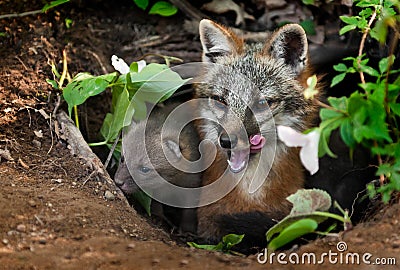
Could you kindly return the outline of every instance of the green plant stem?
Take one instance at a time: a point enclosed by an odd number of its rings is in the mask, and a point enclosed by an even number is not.
[[[59,89],[62,89],[63,87],[64,81],[67,76],[68,69],[67,60],[67,56],[65,48],[63,51],[63,69],[59,82]]]
[[[100,146],[105,145],[109,142],[106,141],[101,141],[103,142],[91,143],[87,144],[92,147],[96,146]]]
[[[319,100],[315,98],[312,100],[316,103],[315,104],[323,108],[325,108],[335,111],[342,113],[344,112],[339,110],[338,110],[335,108],[327,104],[322,102]]]
[[[365,42],[369,32],[370,32],[371,26],[375,19],[377,15],[377,12],[376,7],[368,23],[368,27],[365,30],[362,37],[359,48],[357,63],[358,65],[360,77],[362,84],[365,84],[365,80],[363,71],[361,71],[361,58],[363,53],[364,45],[365,47]]]
[[[313,212],[313,214],[318,214],[316,215],[324,216],[326,217],[335,219],[342,222],[343,223],[349,222],[349,220],[339,215],[327,212],[318,211],[314,211],[316,212]]]
[[[163,58],[167,66],[169,67],[171,62],[181,62],[182,64],[183,60],[181,59],[176,57],[168,56],[160,54],[152,53],[147,53],[139,58],[138,61],[142,60],[148,56],[155,56]]]
[[[78,110],[77,105],[74,105],[74,114],[76,127],[79,129],[79,123]]]

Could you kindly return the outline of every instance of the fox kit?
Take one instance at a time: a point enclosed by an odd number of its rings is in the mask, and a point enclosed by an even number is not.
[[[120,164],[114,178],[117,185],[127,196],[131,196],[136,192],[140,190],[136,182],[142,183],[140,187],[147,188],[151,191],[162,192],[163,187],[154,180],[159,175],[168,182],[178,186],[191,188],[200,186],[200,175],[196,173],[188,173],[173,167],[166,158],[167,155],[173,162],[177,162],[183,158],[193,161],[199,159],[199,153],[197,147],[199,139],[194,127],[190,124],[185,127],[178,138],[172,135],[171,127],[166,126],[163,131],[164,138],[161,139],[162,126],[170,112],[182,102],[171,101],[167,101],[163,107],[155,107],[148,118],[146,126],[144,121],[131,125],[124,135],[123,140],[124,140]],[[176,215],[181,216],[181,220],[177,224],[182,231],[194,233],[197,224],[196,214],[196,210],[192,208],[173,210],[167,207],[169,211],[173,213],[172,217],[165,217],[168,219],[175,219]],[[158,215],[163,215],[166,213],[159,209],[163,206],[153,199],[151,206],[159,211]],[[146,130],[146,140],[145,144],[139,142],[140,138],[139,132]],[[133,173],[135,180],[130,174]]]
[[[240,182],[224,197],[218,201],[198,209],[198,235],[208,242],[220,241],[221,237],[229,233],[246,234],[245,238],[250,246],[259,244],[259,240],[265,238],[265,229],[289,213],[291,206],[285,198],[304,186],[304,171],[299,159],[298,149],[286,147],[283,143],[276,139],[275,125],[289,126],[301,132],[313,126],[318,111],[311,100],[306,100],[303,95],[308,75],[308,46],[305,32],[299,25],[289,24],[276,31],[264,44],[247,44],[227,28],[207,19],[201,21],[199,26],[201,43],[203,48],[203,62],[214,64],[202,75],[204,83],[195,86],[196,97],[208,99],[208,104],[197,109],[202,118],[196,124],[201,139],[211,140],[217,149],[217,155],[211,166],[203,173],[202,186],[210,185],[222,176],[233,181],[240,175]],[[249,192],[252,180],[263,177],[261,186],[254,192]],[[259,174],[256,167],[270,167],[270,172]],[[263,150],[269,161],[264,162],[260,157]],[[207,199],[208,194],[202,193],[200,201]],[[252,227],[254,221],[265,227]],[[239,134],[240,123],[246,132]]]

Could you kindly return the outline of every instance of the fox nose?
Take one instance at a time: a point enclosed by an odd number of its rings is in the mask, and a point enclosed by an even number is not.
[[[237,136],[232,134],[230,135],[223,133],[222,135],[221,133],[220,139],[219,139],[221,147],[227,149],[231,149],[235,148],[236,144],[237,144],[238,140]]]

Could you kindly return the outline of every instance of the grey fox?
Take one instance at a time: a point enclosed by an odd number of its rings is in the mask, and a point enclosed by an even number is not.
[[[230,30],[212,21],[204,19],[199,25],[201,43],[203,48],[203,62],[216,63],[202,75],[205,83],[195,85],[196,97],[209,99],[208,105],[198,108],[201,119],[195,123],[201,138],[213,141],[217,149],[217,156],[211,166],[203,173],[202,180],[203,186],[213,183],[224,174],[233,181],[237,175],[241,174],[241,182],[221,200],[198,209],[198,235],[208,242],[219,241],[226,233],[245,233],[250,246],[257,243],[260,238],[265,238],[265,229],[289,213],[291,207],[286,197],[303,187],[305,175],[296,148],[289,148],[275,138],[275,125],[289,126],[299,131],[303,131],[313,126],[317,117],[318,109],[311,100],[305,99],[303,92],[306,86],[306,80],[309,76],[308,59],[308,47],[306,35],[301,26],[294,24],[286,25],[279,29],[263,44],[247,44]],[[258,177],[256,169],[260,161],[260,152],[264,148],[267,157],[275,157],[271,164],[260,164],[261,167],[272,166],[262,185],[257,191],[250,193],[248,189],[253,177]],[[246,135],[239,135],[239,122],[243,123]],[[208,195],[202,193],[200,201]],[[276,140],[276,150],[272,145]],[[253,227],[262,224],[258,229]],[[231,112],[236,118],[230,117]]]
[[[162,191],[163,187],[154,180],[158,174],[167,181],[178,186],[192,188],[199,187],[201,179],[199,174],[195,173],[190,173],[174,168],[169,162],[165,156],[169,156],[174,161],[179,161],[183,157],[191,161],[196,161],[199,157],[199,153],[197,147],[199,141],[198,136],[192,124],[187,124],[178,138],[173,137],[171,128],[166,126],[163,132],[164,138],[161,139],[162,126],[170,112],[178,105],[182,103],[181,101],[166,101],[162,107],[156,106],[152,111],[148,118],[146,126],[144,121],[132,124],[124,134],[123,139],[130,143],[123,143],[122,155],[119,166],[115,175],[114,180],[117,185],[128,197],[140,190],[138,186],[135,181],[141,181],[144,188],[148,188],[152,191]],[[196,213],[196,209],[190,208],[173,211],[167,207],[169,212],[173,213],[172,219],[180,215],[182,219],[176,225],[184,232],[195,233],[197,224]],[[159,215],[165,217],[161,205],[153,199],[151,207],[157,209]],[[145,144],[139,142],[140,138],[139,133],[146,129]],[[167,153],[163,153],[162,145]],[[135,180],[131,177],[131,173],[135,176]],[[132,173],[128,170],[135,170]],[[164,210],[167,206],[163,206]]]

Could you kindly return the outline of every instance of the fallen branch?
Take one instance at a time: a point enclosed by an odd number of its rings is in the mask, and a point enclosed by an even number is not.
[[[38,13],[43,13],[43,11],[41,10],[33,10],[35,11],[30,11],[21,13],[17,13],[9,14],[0,15],[0,19],[5,19],[17,17],[21,17],[31,15],[40,14]]]
[[[72,154],[77,156],[85,161],[88,166],[92,171],[91,176],[97,175],[107,186],[111,191],[115,191],[117,197],[128,205],[130,205],[120,189],[116,186],[114,182],[109,175],[101,161],[93,152],[86,142],[83,138],[81,132],[77,128],[73,122],[67,115],[64,111],[62,111],[56,115],[57,120],[61,127],[60,131],[61,139],[65,140],[71,148]],[[90,179],[86,179],[85,183],[86,182]]]

